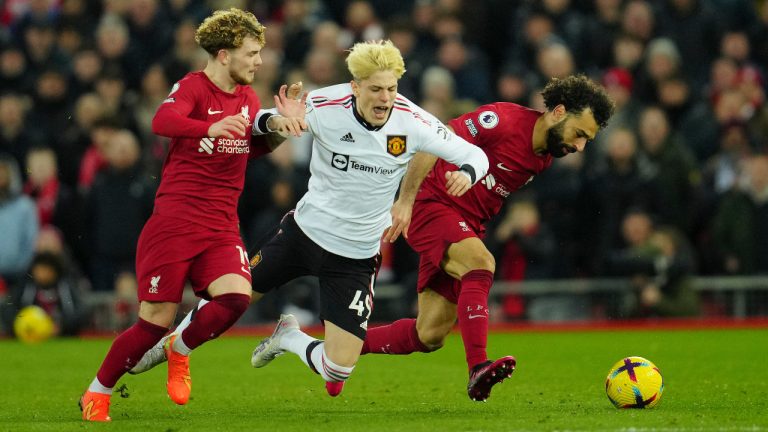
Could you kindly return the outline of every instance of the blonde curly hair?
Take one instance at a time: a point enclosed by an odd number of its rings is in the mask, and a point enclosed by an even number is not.
[[[356,43],[350,50],[350,53],[346,59],[348,69],[356,81],[365,80],[375,73],[381,71],[392,71],[398,80],[401,78],[405,71],[405,67],[403,58],[398,48],[389,40],[383,41],[373,41]]]
[[[235,49],[241,47],[246,37],[252,37],[263,47],[265,43],[265,28],[252,13],[235,8],[231,8],[227,10],[217,10],[202,22],[196,31],[195,40],[205,51],[214,56],[222,49]]]

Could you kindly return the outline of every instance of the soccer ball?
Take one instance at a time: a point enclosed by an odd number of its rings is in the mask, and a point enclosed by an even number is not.
[[[14,331],[19,340],[26,343],[36,343],[41,342],[51,337],[55,331],[55,324],[49,315],[39,306],[31,305],[23,308],[17,315],[14,322]]]
[[[610,401],[618,408],[654,408],[659,402],[664,388],[662,376],[659,369],[650,361],[641,357],[631,356],[618,361],[611,369],[606,379],[605,386],[606,393]]]

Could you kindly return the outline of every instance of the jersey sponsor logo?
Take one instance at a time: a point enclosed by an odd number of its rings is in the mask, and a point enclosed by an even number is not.
[[[198,152],[201,153],[213,154],[214,148],[217,153],[236,154],[246,154],[250,152],[249,141],[246,139],[234,139],[206,137],[199,140],[199,145]]]
[[[473,119],[466,119],[464,122],[471,136],[474,137],[478,134],[478,131],[472,120]]]
[[[214,115],[218,114],[223,113],[223,110],[212,110],[212,108],[208,108],[208,115]]]
[[[337,169],[343,171],[347,171],[349,164],[349,155],[339,154],[334,152],[331,161],[332,166]]]
[[[482,127],[487,129],[491,129],[497,126],[499,121],[498,115],[492,111],[484,111],[479,114],[478,119]]]
[[[349,167],[354,170],[375,174],[378,174],[386,176],[391,175],[397,171],[394,169],[390,169],[377,166],[373,166],[364,164],[354,160],[350,160]]]
[[[387,152],[392,155],[396,157],[401,155],[406,152],[407,144],[407,136],[403,135],[387,135]]]
[[[494,176],[492,174],[488,174],[486,177],[481,180],[481,183],[486,186],[488,190],[490,190],[496,185],[496,181]]]
[[[151,294],[157,294],[158,292],[158,288],[159,282],[161,278],[161,275],[157,275],[159,276],[155,276],[151,277],[150,284],[151,285],[148,291]]]
[[[502,184],[497,182],[497,181],[493,175],[489,173],[486,177],[481,180],[481,183],[486,186],[489,191],[492,191],[505,198],[510,195],[510,191]]]
[[[215,138],[206,137],[201,139],[199,143],[200,147],[198,148],[198,152],[202,152],[204,151],[208,154],[212,154],[213,152]]]
[[[352,132],[349,132],[339,139],[341,141],[354,143],[355,141],[351,133]]]
[[[513,172],[513,170],[503,165],[503,163],[499,163],[498,162],[497,167],[505,171]]]

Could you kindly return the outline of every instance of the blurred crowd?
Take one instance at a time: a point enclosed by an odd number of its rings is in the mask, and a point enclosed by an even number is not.
[[[148,0],[6,0],[0,8],[0,296],[8,297],[5,310],[38,303],[60,319],[61,327],[75,333],[85,318],[66,310],[92,292],[115,292],[120,299],[133,299],[135,244],[152,205],[168,140],[151,134],[151,118],[173,83],[190,71],[203,69],[208,56],[194,42],[195,27],[213,10],[235,6],[252,11],[267,28],[263,62],[253,86],[267,108],[280,84],[302,81],[306,91],[350,80],[343,63],[345,52],[355,41],[389,38],[401,49],[407,68],[398,91],[445,121],[480,105],[502,100],[545,110],[539,91],[548,79],[582,72],[604,85],[616,102],[616,115],[585,152],[557,160],[552,168],[509,198],[509,207],[489,226],[487,241],[497,259],[498,280],[625,276],[639,281],[636,302],[625,313],[673,315],[697,313],[697,302],[687,286],[691,275],[748,275],[768,273],[768,111],[765,102],[768,55],[768,0]],[[246,244],[255,245],[299,199],[306,188],[311,147],[307,137],[289,140],[271,155],[250,164],[240,207],[241,227]],[[400,283],[411,292],[417,261],[405,242],[385,246],[380,282]],[[523,316],[526,304],[512,295],[503,302],[508,317]],[[130,300],[120,301],[118,314],[132,315]],[[313,302],[310,294],[292,303]]]

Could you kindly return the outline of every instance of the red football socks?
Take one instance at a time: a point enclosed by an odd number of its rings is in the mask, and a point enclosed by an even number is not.
[[[114,341],[97,374],[98,381],[107,388],[112,388],[116,384],[120,377],[133,367],[144,354],[148,350],[153,346],[167,333],[168,329],[154,324],[139,318],[137,322],[118,336]]]
[[[209,340],[214,339],[233,325],[247,309],[250,303],[250,296],[243,294],[232,293],[220,295],[214,298],[202,308],[197,311],[194,318],[188,327],[182,331],[181,336],[184,343],[188,348],[193,349],[201,345]]]
[[[361,354],[367,354],[371,353],[382,354],[409,354],[415,352],[429,352],[430,350],[419,340],[416,328],[416,319],[402,319],[385,326],[375,327],[368,330],[361,352]]]
[[[493,272],[486,270],[472,270],[464,275],[461,280],[461,289],[458,300],[457,308],[458,322],[465,348],[467,364],[470,370],[476,365],[487,360],[486,352],[489,314],[488,305],[488,296],[493,280]]]

